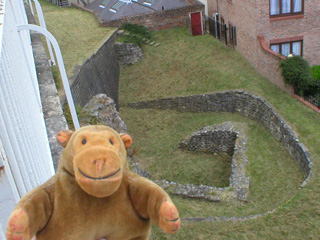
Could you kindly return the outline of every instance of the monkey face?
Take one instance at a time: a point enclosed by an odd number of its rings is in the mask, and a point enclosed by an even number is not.
[[[130,136],[126,134],[120,135],[106,127],[103,128],[99,128],[99,131],[95,131],[85,128],[78,130],[75,135],[67,145],[67,148],[72,148],[72,163],[75,179],[81,188],[87,193],[96,197],[106,197],[112,195],[119,187],[122,181],[124,169],[126,165],[125,149],[132,145],[132,140]]]
[[[73,145],[74,152],[73,167],[76,180],[82,189],[91,195],[98,197],[105,197],[114,193],[118,188],[122,180],[123,172],[125,165],[120,156],[119,157],[120,143],[121,139],[116,137],[112,132],[108,131],[97,132],[83,131],[74,138]]]

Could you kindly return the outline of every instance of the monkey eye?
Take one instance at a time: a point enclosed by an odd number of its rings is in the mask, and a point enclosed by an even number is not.
[[[115,144],[113,142],[110,138],[109,140],[110,144],[113,145]]]
[[[84,146],[87,142],[88,141],[84,138],[82,141],[82,143]]]

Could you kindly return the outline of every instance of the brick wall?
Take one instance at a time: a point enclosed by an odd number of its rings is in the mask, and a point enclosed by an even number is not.
[[[184,27],[189,26],[189,16],[191,12],[202,12],[204,17],[204,5],[198,2],[194,2],[193,5],[188,6],[176,9],[174,9],[159,11],[147,14],[141,14],[127,17],[117,20],[106,22],[100,21],[101,26],[108,27],[120,27],[124,23],[130,22],[131,23],[145,26],[152,31],[156,31],[171,28],[180,27]]]
[[[270,41],[282,39],[283,41],[298,37],[303,38],[303,56],[311,65],[320,64],[320,41],[317,40],[320,38],[320,4],[313,0],[304,0],[304,15],[284,18],[270,18],[269,11],[269,0],[260,1],[258,0],[240,0],[234,1],[230,0],[226,1],[222,0],[208,0],[209,16],[213,16],[214,13],[219,12],[224,19],[226,24],[230,23],[237,27],[237,43],[236,50],[246,58],[255,68],[258,72],[265,76],[271,81],[287,91],[288,89],[279,70],[279,60],[275,58],[263,50],[257,36],[262,35],[265,39],[267,46],[270,47]]]
[[[304,0],[304,14],[296,16],[285,18],[279,18],[273,19],[269,17],[269,1],[257,1],[257,8],[261,10],[259,10],[257,35],[261,35],[265,36],[268,46],[272,40],[277,39],[289,39],[293,37],[303,37],[303,57],[310,62],[311,65],[320,64],[320,41],[317,40],[320,38],[320,5],[318,1],[310,0]]]
[[[118,107],[118,95],[119,75],[120,71],[119,67],[118,56],[115,50],[114,43],[116,36],[115,32],[100,48],[97,52],[82,65],[77,74],[70,78],[72,82],[71,87],[72,94],[76,105],[84,106],[94,96],[100,93],[105,93],[114,100]]]
[[[272,82],[277,85],[281,88],[292,94],[294,93],[294,89],[293,86],[286,84],[283,78],[281,70],[279,66],[279,62],[281,59],[285,59],[285,57],[278,54],[272,51],[266,43],[265,39],[263,36],[259,35],[257,38],[259,46],[258,49],[257,53],[257,57],[259,60],[256,64],[256,70],[262,75],[268,78]]]
[[[246,57],[249,62],[256,68],[258,59],[257,58],[258,45],[256,40],[257,36],[257,30],[256,26],[257,12],[256,7],[255,0],[226,1],[216,0],[208,1],[209,12],[209,16],[213,17],[213,15],[218,12],[222,18],[223,17],[227,26],[231,24],[237,28],[237,46],[235,47],[238,52]]]

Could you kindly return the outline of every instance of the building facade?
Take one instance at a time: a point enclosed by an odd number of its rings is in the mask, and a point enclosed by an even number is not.
[[[282,59],[290,54],[303,56],[311,65],[320,65],[320,1],[310,0],[208,0],[208,13],[209,17],[214,17],[226,24],[228,28],[236,27],[237,31],[235,48],[240,53],[255,67],[257,71],[282,88],[289,90],[288,86],[285,85],[279,69],[279,59]]]

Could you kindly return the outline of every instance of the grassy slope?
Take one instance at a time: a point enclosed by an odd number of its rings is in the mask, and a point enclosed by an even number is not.
[[[97,51],[103,42],[113,33],[114,29],[100,27],[97,20],[94,15],[90,14],[90,13],[73,8],[62,8],[48,3],[43,0],[40,0],[46,22],[47,28],[56,38],[60,46],[68,76],[70,77],[75,66],[80,65],[96,51]],[[58,88],[62,87],[59,77],[59,71],[57,67],[53,67],[53,71],[56,79],[58,79],[57,84]]]
[[[128,125],[129,131],[136,141],[135,146],[141,150],[136,156],[140,161],[142,167],[150,172],[155,179],[163,179],[183,183],[203,184],[220,187],[227,186],[231,170],[226,168],[230,166],[230,162],[224,162],[225,159],[210,155],[184,153],[177,148],[178,143],[187,135],[205,126],[221,123],[226,120],[241,123],[246,126],[246,134],[248,138],[247,147],[247,155],[250,163],[248,169],[251,178],[250,184],[251,190],[250,203],[242,206],[235,206],[231,204],[208,204],[203,201],[193,201],[199,209],[206,207],[206,211],[197,212],[196,216],[240,216],[260,213],[276,208],[297,193],[299,184],[302,178],[298,168],[279,143],[260,125],[236,114],[224,113],[217,114],[207,113],[177,113],[172,111],[140,110],[126,108],[121,110],[122,114]],[[183,210],[182,217],[193,217],[195,213],[187,209],[190,201],[177,199]],[[277,189],[278,195],[272,196]]]
[[[174,197],[183,217],[196,216],[240,216],[262,212],[278,206],[278,210],[274,214],[254,220],[235,223],[228,222],[196,223],[184,222],[182,229],[178,234],[171,236],[163,234],[155,228],[155,239],[318,239],[320,235],[320,214],[319,189],[320,185],[319,174],[319,159],[320,153],[319,144],[320,116],[297,101],[264,78],[257,74],[247,61],[232,49],[227,48],[210,36],[191,37],[185,29],[175,29],[155,33],[155,39],[161,43],[160,48],[144,47],[144,60],[135,66],[123,67],[121,74],[120,97],[121,104],[141,100],[172,96],[196,94],[235,89],[244,89],[259,95],[266,99],[299,134],[300,141],[306,145],[312,154],[314,176],[310,184],[303,189],[298,189],[297,184],[299,177],[295,169],[290,174],[284,168],[292,164],[280,165],[279,158],[282,162],[287,158],[280,146],[273,142],[269,134],[262,127],[239,116],[230,114],[204,114],[199,117],[186,114],[177,116],[173,113],[150,110],[135,110],[123,107],[120,112],[121,116],[129,126],[129,131],[135,138],[137,147],[142,148],[137,158],[150,160],[152,155],[147,154],[160,154],[145,145],[157,144],[156,139],[161,129],[168,128],[167,136],[170,131],[175,131],[179,124],[174,125],[174,120],[193,123],[200,121],[200,125],[194,124],[193,130],[197,130],[205,124],[227,121],[245,121],[249,126],[249,139],[248,147],[252,151],[248,153],[250,160],[249,170],[251,177],[251,200],[249,204],[244,206],[231,206],[225,203],[219,204],[207,203],[203,201],[185,200]],[[269,154],[280,154],[276,157],[271,158],[272,164],[265,164]],[[169,144],[178,144],[168,137]],[[274,164],[273,168],[264,171],[264,167],[269,167]],[[146,167],[153,164],[145,163]],[[275,180],[278,186],[273,186]]]
[[[250,162],[258,166],[252,165],[248,167],[251,175],[257,176],[261,175],[262,180],[267,179],[263,184],[257,184],[253,181],[251,185],[253,189],[250,204],[243,206],[230,206],[226,204],[213,204],[202,201],[175,199],[183,216],[227,216],[257,213],[281,204],[277,212],[270,216],[238,223],[219,222],[209,223],[190,223],[184,222],[181,231],[176,235],[172,236],[164,235],[155,227],[155,239],[318,239],[320,226],[319,222],[320,204],[318,200],[320,183],[319,176],[319,159],[320,155],[318,133],[320,129],[320,116],[308,109],[260,76],[251,68],[245,60],[231,49],[226,48],[210,36],[191,37],[183,28],[156,33],[155,38],[162,43],[161,47],[144,49],[145,58],[140,64],[122,69],[120,99],[122,104],[133,101],[169,96],[185,95],[234,89],[245,89],[262,96],[271,103],[274,107],[295,129],[301,135],[300,140],[307,145],[313,155],[314,161],[314,179],[306,188],[298,191],[296,182],[300,180],[296,169],[283,169],[283,164],[278,167],[279,171],[274,176],[284,174],[284,178],[278,178],[277,182],[281,184],[282,190],[279,194],[274,192],[274,188],[272,180],[273,174],[269,171],[261,170],[271,164],[263,165],[270,152],[279,154],[278,158],[283,160],[287,158],[277,144],[273,145],[270,135],[261,127],[236,115],[228,114],[210,115],[204,114],[199,117],[190,115],[180,115],[170,114],[168,121],[154,121],[165,129],[177,119],[188,119],[187,129],[181,132],[189,132],[210,123],[220,123],[226,120],[245,122],[250,126],[248,132],[251,143],[256,147],[249,157],[258,160]],[[70,75],[75,65],[80,64],[93,53],[110,33],[110,29],[100,28],[92,15],[73,8],[61,9],[41,0],[48,28],[56,37],[61,47],[68,74]],[[141,115],[147,119],[169,115],[145,110],[135,111],[131,109],[122,108],[122,116],[128,119],[128,126],[136,124],[137,132],[130,128],[130,132],[142,137],[146,129],[141,127],[138,120],[129,122],[132,116],[137,117]],[[140,143],[142,149],[148,143],[148,137],[145,141]],[[262,195],[264,189],[273,196],[266,196]],[[152,130],[155,125],[146,125]],[[277,147],[274,152],[272,146]],[[134,139],[139,143],[139,138]],[[210,181],[210,176],[205,180]],[[288,196],[293,197],[288,201]],[[272,161],[277,163],[276,158]],[[145,134],[156,134],[151,132]]]

